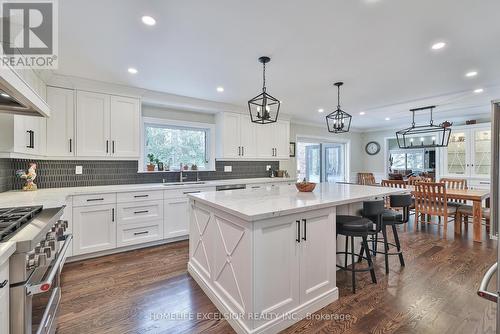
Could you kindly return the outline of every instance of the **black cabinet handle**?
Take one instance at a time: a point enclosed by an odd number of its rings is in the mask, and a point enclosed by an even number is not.
[[[183,194],[188,194],[199,193],[202,191],[190,191],[186,192],[183,192]]]
[[[138,235],[148,234],[150,232],[146,231],[142,231],[144,232],[135,232],[134,234],[135,236]]]
[[[8,280],[4,280],[0,285],[0,288],[4,288],[8,283]]]
[[[112,222],[116,221],[115,220],[115,210],[116,209],[112,208]]]
[[[113,139],[112,144],[112,152],[114,155],[115,151],[115,142]]]
[[[72,153],[72,140],[70,137],[69,142],[69,152]]]
[[[26,147],[28,148],[32,148],[33,150],[34,146],[34,131],[30,130],[25,131],[28,133],[29,137],[29,143]]]
[[[145,198],[149,196],[150,195],[144,194],[146,195],[135,195],[134,198]]]
[[[238,146],[238,156],[241,156],[241,146]]]
[[[103,201],[105,199],[103,198],[90,198],[92,199],[87,199],[87,202],[99,201]]]
[[[306,219],[302,219],[304,228],[304,237],[303,235],[302,240],[306,241],[307,239],[307,230],[306,225],[307,227],[307,221]]]
[[[135,211],[134,214],[148,213],[150,211],[148,210],[143,210],[139,211]]]
[[[297,235],[296,242],[300,243],[300,220],[296,220],[297,228]]]
[[[106,154],[110,153],[109,152],[109,140],[106,140]]]
[[[242,147],[242,156],[244,156],[244,147]]]

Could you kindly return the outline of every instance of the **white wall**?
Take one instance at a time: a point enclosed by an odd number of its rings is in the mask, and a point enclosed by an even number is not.
[[[166,108],[144,105],[142,105],[142,115],[146,117],[150,117],[166,119],[184,121],[206,123],[215,124],[215,114],[204,113],[188,111],[170,109]]]
[[[333,134],[328,132],[326,126],[316,126],[291,123],[290,128],[290,142],[297,142],[297,136],[306,137],[319,138],[330,141],[335,141],[335,139],[350,140],[350,167],[351,181],[355,181],[356,173],[363,170],[362,145],[362,137],[361,133],[355,132],[350,132],[346,134]],[[280,168],[288,171],[291,177],[296,177],[296,173],[297,167],[296,158],[291,158],[288,160],[280,161]]]

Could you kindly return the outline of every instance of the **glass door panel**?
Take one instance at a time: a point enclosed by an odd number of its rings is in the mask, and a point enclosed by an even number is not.
[[[490,175],[491,161],[491,130],[476,130],[474,138],[474,155],[472,164],[474,168],[474,174],[477,176],[482,176],[487,177]]]
[[[298,180],[306,179],[307,181],[314,182],[320,182],[321,170],[321,155],[320,144],[318,143],[298,142],[296,150],[297,160],[297,174]]]
[[[347,180],[345,176],[345,158],[344,145],[340,144],[323,144],[323,158],[324,156],[323,175],[322,180],[325,182],[344,182]]]
[[[455,174],[462,175],[466,174],[466,150],[467,140],[465,132],[458,132],[456,133],[452,133],[447,150],[447,167],[448,174]]]

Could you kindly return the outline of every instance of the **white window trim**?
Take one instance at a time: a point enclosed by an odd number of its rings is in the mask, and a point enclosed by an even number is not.
[[[145,142],[145,132],[144,132],[146,124],[170,126],[178,127],[195,128],[209,130],[207,134],[207,139],[208,145],[206,154],[208,162],[208,167],[204,169],[200,169],[200,171],[215,171],[215,124],[209,123],[195,122],[149,117],[142,117],[141,128],[141,139],[140,156],[138,169],[139,168],[138,172],[147,172],[144,168],[145,164],[144,156]],[[169,172],[178,172],[177,167],[175,166],[170,166],[174,169]]]

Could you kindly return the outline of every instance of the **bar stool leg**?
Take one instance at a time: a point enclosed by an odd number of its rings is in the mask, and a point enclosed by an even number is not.
[[[375,274],[374,267],[371,257],[370,252],[368,249],[368,245],[367,238],[366,236],[363,236],[363,247],[366,247],[367,249],[367,259],[370,270],[371,278],[372,278],[372,282],[376,284],[377,282]]]
[[[394,236],[397,249],[400,262],[401,266],[405,266],[405,264],[402,252],[401,251],[400,243],[398,234],[397,229],[395,225],[392,225],[393,234]]]
[[[354,249],[354,238],[355,237],[351,236],[351,251],[352,269],[352,285],[353,293],[357,292],[356,291],[355,274],[355,261],[354,256],[355,258]]]
[[[345,252],[344,267],[347,268],[348,252],[349,237],[346,234],[345,239]]]
[[[389,272],[388,253],[389,250],[387,236],[386,226],[384,223],[382,229],[385,254],[384,253],[385,260],[385,264],[386,274],[390,273]]]

